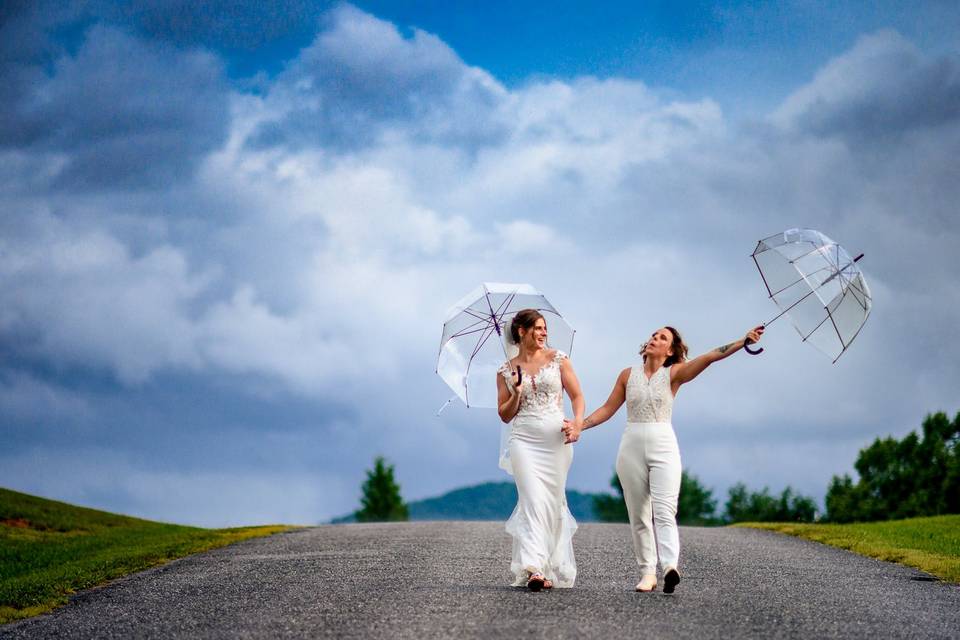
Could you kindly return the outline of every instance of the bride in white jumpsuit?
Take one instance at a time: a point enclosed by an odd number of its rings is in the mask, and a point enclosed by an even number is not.
[[[606,422],[626,401],[627,407],[627,424],[620,443],[616,466],[628,512],[634,548],[641,575],[636,591],[648,592],[656,589],[658,557],[663,571],[664,593],[672,593],[680,580],[679,565],[680,542],[676,518],[681,479],[681,459],[676,437],[671,423],[673,400],[680,386],[694,379],[711,364],[732,355],[747,343],[759,341],[764,329],[760,325],[747,333],[744,338],[711,351],[691,360],[686,360],[687,348],[677,330],[671,327],[659,328],[642,347],[643,368],[631,367],[621,372],[606,403],[587,417],[579,428],[573,421],[565,424],[566,441],[577,441],[581,431]]]
[[[572,424],[581,425],[585,404],[570,359],[563,352],[546,348],[547,327],[543,316],[535,310],[523,310],[516,315],[511,325],[511,337],[519,347],[518,355],[502,365],[497,375],[498,409],[501,420],[511,425],[501,465],[514,475],[518,492],[518,503],[506,526],[513,539],[511,569],[515,586],[526,586],[534,591],[555,587],[572,587],[577,576],[572,544],[572,537],[577,525],[567,506],[565,488],[567,475],[573,456],[573,447],[565,442],[562,394],[565,389],[575,412]]]

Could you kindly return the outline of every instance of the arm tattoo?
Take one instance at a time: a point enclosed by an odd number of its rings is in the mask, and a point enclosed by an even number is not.
[[[725,353],[730,349],[734,347],[736,343],[731,343],[717,348],[716,351],[717,351],[721,354]]]

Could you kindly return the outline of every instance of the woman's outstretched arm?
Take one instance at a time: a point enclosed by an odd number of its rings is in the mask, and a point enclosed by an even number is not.
[[[760,325],[747,332],[744,338],[719,347],[688,361],[675,364],[671,369],[671,384],[674,394],[679,386],[693,380],[709,366],[713,363],[728,357],[737,351],[743,348],[747,340],[753,343],[759,341],[764,331],[764,326]]]
[[[589,415],[582,423],[576,434],[578,438],[580,431],[594,427],[606,421],[616,413],[625,401],[626,381],[630,374],[630,368],[626,368],[620,373],[608,398],[604,404]]]

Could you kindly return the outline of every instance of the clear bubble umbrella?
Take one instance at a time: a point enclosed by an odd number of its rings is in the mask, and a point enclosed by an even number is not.
[[[871,295],[865,279],[857,264],[863,253],[854,258],[841,246],[821,232],[810,229],[791,229],[759,241],[752,255],[770,297],[781,310],[766,326],[786,314],[801,337],[836,362],[858,335],[871,311],[872,305]],[[754,350],[747,346],[746,350],[754,355],[763,352],[762,348]]]
[[[480,407],[493,408],[497,407],[496,372],[502,363],[517,353],[517,347],[509,342],[509,326],[517,312],[529,308],[538,310],[545,318],[548,330],[547,346],[570,353],[575,332],[543,294],[529,284],[483,283],[450,308],[445,318],[436,371],[455,394],[437,413],[458,397],[468,407]]]

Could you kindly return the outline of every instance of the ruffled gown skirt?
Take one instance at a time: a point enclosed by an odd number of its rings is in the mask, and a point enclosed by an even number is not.
[[[509,454],[518,491],[518,503],[505,528],[513,538],[511,571],[514,576],[514,586],[524,586],[530,574],[540,572],[558,588],[573,587],[577,572],[571,539],[578,526],[567,506],[565,488],[567,475],[573,456],[573,446],[563,444],[563,415],[559,412],[546,416],[518,417],[514,420],[509,443]]]

